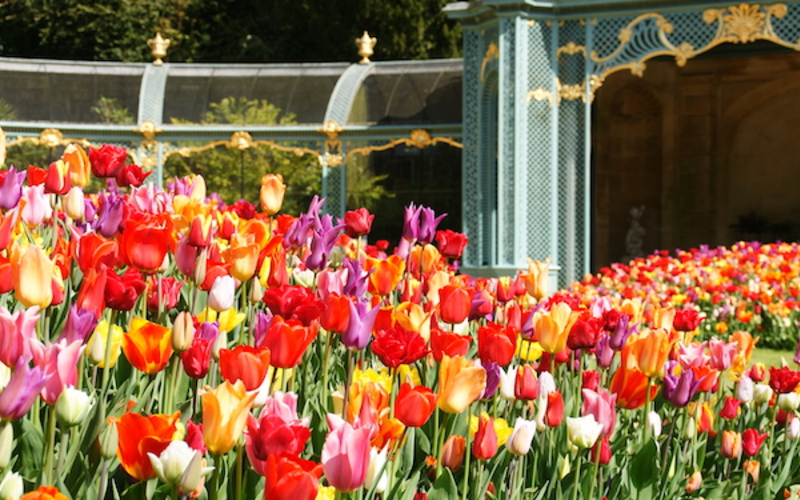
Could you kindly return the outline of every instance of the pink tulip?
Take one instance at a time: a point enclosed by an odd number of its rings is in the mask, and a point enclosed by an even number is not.
[[[600,435],[605,436],[609,435],[613,432],[616,421],[616,413],[615,409],[616,395],[610,395],[608,391],[601,388],[597,392],[587,389],[582,389],[582,394],[584,399],[581,410],[581,415],[584,416],[592,415],[598,423],[602,425]]]
[[[36,186],[31,186],[23,187],[23,196],[26,200],[20,215],[23,221],[30,226],[36,226],[42,223],[42,221],[50,217],[53,212],[48,199],[44,192],[44,184]]]
[[[19,420],[29,411],[44,386],[54,373],[46,371],[44,367],[39,366],[32,368],[21,359],[16,363],[14,371],[8,384],[0,395],[0,419],[7,421]]]
[[[707,343],[710,351],[710,365],[717,370],[722,371],[726,370],[731,364],[734,357],[737,351],[737,342],[727,343],[719,339],[713,338]]]
[[[309,424],[310,418],[299,419],[296,411],[297,395],[292,393],[283,393],[276,390],[275,397],[267,397],[258,420],[252,416],[248,416],[248,423],[246,435],[246,449],[249,461],[257,473],[263,476],[267,475],[267,461],[269,455],[279,455],[286,453],[297,456],[305,447],[305,443],[310,436]]]
[[[39,318],[39,308],[35,306],[26,310],[18,311],[12,315],[4,308],[0,308],[0,362],[9,367],[15,366],[19,360],[26,362],[32,358],[30,341],[36,338],[35,328]]]
[[[322,461],[324,473],[327,480],[333,487],[342,492],[352,492],[361,487],[365,482],[370,459],[370,445],[369,438],[370,430],[366,428],[355,428],[335,414],[327,414],[330,431],[326,438],[322,452]]]
[[[693,366],[698,367],[706,365],[710,358],[704,353],[705,349],[705,343],[695,343],[688,345],[679,344],[678,349],[678,358],[682,368],[687,369]]]
[[[335,271],[327,269],[320,272],[317,278],[317,291],[321,300],[325,301],[331,293],[342,295],[346,283],[348,278],[348,269],[343,267]]]
[[[43,368],[45,372],[53,373],[41,391],[42,399],[49,404],[55,404],[65,387],[70,386],[75,387],[77,383],[77,369],[78,361],[85,347],[80,339],[68,344],[66,341],[46,345],[37,340],[31,340],[31,348],[35,366]]]

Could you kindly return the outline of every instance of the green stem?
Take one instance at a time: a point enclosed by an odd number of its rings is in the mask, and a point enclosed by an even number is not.
[[[578,496],[578,492],[580,485],[579,479],[581,466],[582,466],[583,456],[579,451],[577,455],[576,466],[575,471],[573,475],[574,476],[574,480],[572,496],[572,500],[576,500]]]
[[[471,412],[469,406],[466,413],[467,417],[467,426],[465,440],[465,466],[462,484],[462,493],[461,500],[466,500],[468,489],[468,481],[470,468],[471,454],[471,441],[470,422]]]
[[[242,494],[243,488],[244,473],[243,472],[243,448],[242,443],[240,438],[237,446],[236,465],[235,496],[233,497],[238,499],[243,498]]]
[[[45,461],[41,474],[41,485],[52,485],[53,483],[52,477],[53,473],[53,458],[55,445],[56,423],[56,418],[54,406],[48,406],[47,411],[48,415],[47,420],[46,448],[44,457]]]
[[[104,500],[105,496],[105,492],[107,483],[108,470],[109,466],[109,460],[103,460],[102,470],[100,479],[98,487],[98,494],[97,498],[100,500]]]
[[[64,472],[64,465],[66,457],[66,452],[68,445],[70,433],[62,430],[60,439],[58,459],[56,469],[59,473]]]
[[[110,368],[113,343],[113,333],[116,320],[117,312],[116,310],[111,310],[105,347],[103,372],[102,377],[102,394],[101,403],[105,401],[105,397],[110,377],[111,366]]]
[[[221,456],[215,456],[214,467],[212,474],[211,483],[208,489],[208,500],[217,500],[220,480],[220,474],[222,458]]]
[[[342,410],[342,418],[346,420],[347,409],[348,405],[349,397],[350,386],[352,378],[353,366],[353,356],[351,350],[347,349],[346,353],[347,363],[347,368],[345,385],[344,392],[344,398]]]
[[[651,379],[652,378],[648,377],[646,387],[646,403],[644,407],[642,424],[643,426],[643,440],[642,445],[645,446],[649,438],[649,434],[648,417],[650,412],[651,406],[652,401],[650,396],[651,392]]]
[[[598,448],[594,458],[593,459],[593,464],[592,481],[590,485],[589,495],[587,500],[593,500],[595,487],[599,480],[598,474],[599,472],[599,466],[600,456],[602,448],[602,442],[598,440]]]

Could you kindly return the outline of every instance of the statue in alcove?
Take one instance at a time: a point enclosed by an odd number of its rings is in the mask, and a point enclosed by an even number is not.
[[[629,210],[630,227],[627,232],[625,240],[626,255],[622,257],[621,262],[626,263],[639,257],[645,257],[643,249],[645,230],[640,221],[644,211],[645,205],[634,205]]]

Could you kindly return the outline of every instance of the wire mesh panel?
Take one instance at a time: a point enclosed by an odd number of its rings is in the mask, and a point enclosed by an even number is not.
[[[516,168],[515,156],[516,148],[515,138],[516,94],[515,78],[516,62],[516,18],[502,18],[499,31],[500,75],[499,83],[501,96],[498,130],[500,141],[498,154],[501,158],[497,179],[497,197],[498,227],[496,239],[499,245],[496,264],[507,265],[513,264],[515,259],[515,244],[516,200],[514,187]]]
[[[481,242],[481,228],[479,195],[480,191],[479,179],[480,163],[478,147],[480,138],[479,124],[480,88],[481,36],[479,30],[464,30],[463,40],[464,46],[464,70],[463,115],[463,137],[464,143],[462,161],[463,230],[469,239],[463,258],[465,265],[473,267],[481,264],[483,260],[483,252]]]
[[[538,260],[550,259],[557,260],[553,241],[557,228],[554,218],[555,194],[553,187],[557,181],[557,172],[552,161],[555,136],[552,129],[557,123],[557,116],[553,111],[556,95],[555,80],[552,57],[555,51],[551,33],[555,27],[536,21],[527,23],[528,90],[527,109],[528,136],[527,141],[528,170],[527,203],[528,218],[526,226],[528,254],[531,258]]]

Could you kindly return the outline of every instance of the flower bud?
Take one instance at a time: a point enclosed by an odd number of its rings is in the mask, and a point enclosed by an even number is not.
[[[780,409],[788,412],[792,412],[796,410],[800,407],[800,394],[794,392],[779,394],[777,398],[776,404]]]
[[[206,277],[207,269],[207,259],[206,254],[207,253],[203,252],[198,256],[193,275],[193,280],[198,286],[204,282]]]
[[[773,390],[770,386],[763,384],[755,384],[754,389],[753,400],[757,403],[768,403],[771,399],[773,394]]]
[[[499,393],[502,398],[509,401],[515,401],[515,391],[516,369],[511,363],[506,370],[499,369],[500,379],[500,389]]]
[[[248,296],[248,300],[253,304],[257,304],[263,299],[264,295],[264,288],[261,284],[259,279],[251,279],[251,285]]]
[[[379,452],[375,448],[371,448],[370,453],[370,459],[365,484],[365,489],[372,490],[374,487],[374,491],[378,493],[383,493],[388,486],[388,476],[385,465],[387,460],[387,450],[385,449]],[[378,473],[380,476],[378,479]]]
[[[208,306],[212,309],[218,312],[223,312],[233,307],[235,295],[235,279],[231,276],[219,276],[214,281],[209,292],[208,299]]]
[[[465,452],[466,441],[464,437],[459,435],[451,435],[444,443],[441,454],[441,462],[442,466],[447,468],[456,473],[460,468],[462,464]]]
[[[227,332],[220,330],[220,331],[212,345],[212,349],[211,353],[214,360],[219,362],[220,356],[220,352],[222,349],[226,349],[228,344],[227,339]]]
[[[17,472],[9,472],[0,483],[0,498],[15,500],[19,500],[22,496],[24,492],[24,486],[23,479]]]
[[[754,395],[754,384],[752,379],[748,375],[743,375],[740,379],[737,385],[737,395],[738,399],[745,403],[749,403],[753,401]]]
[[[650,411],[647,416],[647,426],[652,429],[654,436],[657,437],[661,435],[662,429],[662,421],[660,415],[654,411]]]
[[[796,418],[793,418],[788,425],[786,433],[787,437],[790,441],[793,441],[800,437],[800,419]]]
[[[91,396],[85,392],[72,387],[66,387],[62,392],[55,405],[56,415],[59,423],[66,428],[72,427],[84,421],[93,405]]]
[[[697,432],[697,425],[696,421],[694,417],[690,417],[687,421],[686,426],[684,432],[684,437],[688,440],[693,439]]]
[[[116,456],[118,445],[118,430],[116,424],[110,420],[108,425],[103,430],[100,435],[100,451],[103,459],[109,460]]]
[[[188,494],[199,489],[202,486],[204,477],[213,471],[214,467],[205,467],[205,460],[202,455],[202,453],[196,452],[193,457],[182,476],[179,486],[181,492]]]
[[[1,424],[3,429],[0,432],[0,470],[4,470],[8,467],[14,447],[13,427],[10,422]],[[1,494],[0,498],[4,498]]]
[[[689,494],[693,493],[699,489],[702,484],[702,475],[699,470],[696,470],[689,479],[686,486],[685,491]]]
[[[297,284],[303,286],[307,288],[312,288],[314,284],[315,280],[315,273],[311,270],[307,269],[302,271],[297,268],[292,273],[295,279]]]
[[[193,459],[198,452],[190,448],[186,441],[171,441],[158,457],[152,453],[146,453],[157,476],[165,483],[173,486],[177,486],[182,482],[184,475]]]
[[[531,445],[536,429],[536,422],[525,420],[518,417],[515,423],[514,429],[511,435],[505,444],[508,451],[513,454],[521,456],[526,454],[530,451]]]
[[[85,212],[84,194],[82,188],[75,186],[73,186],[64,198],[64,210],[68,217],[74,220],[82,220],[84,216]]]
[[[171,340],[173,351],[180,353],[188,350],[191,345],[195,335],[195,328],[191,313],[184,311],[178,314],[173,324]]]
[[[602,424],[598,423],[593,415],[588,415],[583,417],[575,418],[567,417],[567,428],[568,440],[580,448],[591,448],[597,440],[603,428]]]

